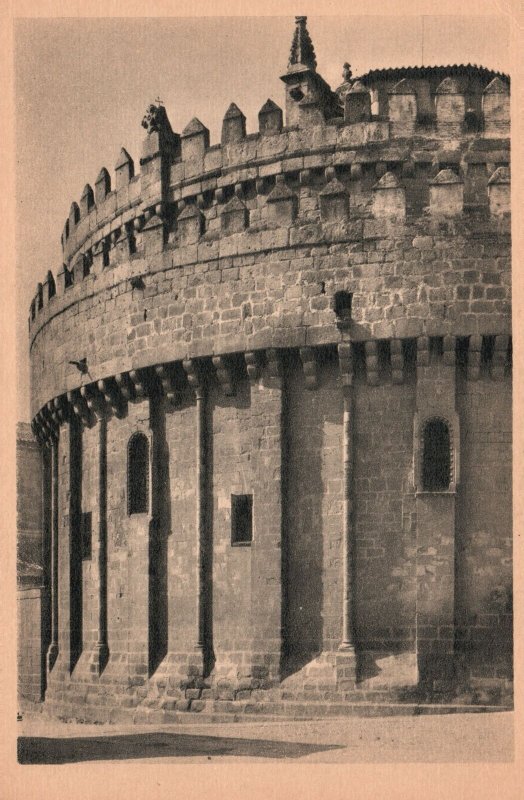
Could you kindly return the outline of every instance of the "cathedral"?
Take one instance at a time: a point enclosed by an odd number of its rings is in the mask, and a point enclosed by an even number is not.
[[[254,714],[304,716],[351,713],[363,707],[419,707],[425,704],[512,707],[512,399],[509,76],[480,66],[464,65],[378,69],[356,76],[346,63],[341,85],[333,89],[320,75],[306,17],[298,16],[283,80],[284,109],[270,98],[259,108],[257,129],[248,133],[245,116],[235,102],[225,111],[219,143],[197,117],[176,133],[161,101],[150,104],[142,120],[144,139],[137,163],[123,147],[111,174],[105,166],[73,203],[62,233],[63,263],[42,277],[28,311],[32,426],[18,426],[18,516],[19,704],[62,718],[96,722],[168,722],[192,712],[208,719]],[[286,53],[273,54],[284,66]]]

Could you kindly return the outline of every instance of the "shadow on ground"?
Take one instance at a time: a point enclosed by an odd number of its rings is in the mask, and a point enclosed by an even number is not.
[[[338,745],[307,744],[258,739],[249,739],[170,733],[145,733],[137,734],[66,738],[58,737],[18,737],[18,762],[22,764],[62,764],[86,761],[109,760],[121,760],[139,758],[218,756],[231,756],[258,757],[280,759],[292,759],[327,750],[340,749]]]

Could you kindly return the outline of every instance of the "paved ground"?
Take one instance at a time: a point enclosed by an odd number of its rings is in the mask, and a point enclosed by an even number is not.
[[[50,722],[38,717],[24,719],[18,723],[18,739],[19,761],[23,763],[54,764],[93,761],[99,762],[130,759],[137,763],[227,762],[234,761],[253,762],[281,760],[317,763],[472,762],[509,762],[513,760],[513,712],[496,712],[488,713],[360,718],[355,717],[310,721],[259,722],[216,724],[194,724],[155,726],[108,726]]]

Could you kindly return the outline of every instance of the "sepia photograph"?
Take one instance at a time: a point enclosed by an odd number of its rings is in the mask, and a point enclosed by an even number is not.
[[[17,762],[28,774],[32,765],[203,764],[509,764],[515,759],[514,720],[510,98],[512,90],[510,14],[441,14],[435,3],[433,14],[304,14],[212,16],[25,16],[13,20],[14,117],[16,172],[16,716]]]

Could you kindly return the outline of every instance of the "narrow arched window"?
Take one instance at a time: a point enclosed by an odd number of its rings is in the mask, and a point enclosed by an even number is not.
[[[449,489],[451,477],[451,462],[450,435],[448,426],[444,420],[436,418],[428,421],[425,426],[423,436],[423,453],[422,474],[424,491],[445,491]]]
[[[147,513],[149,504],[148,498],[149,492],[149,443],[147,437],[141,433],[135,433],[129,441],[128,448],[128,515],[135,514]]]

